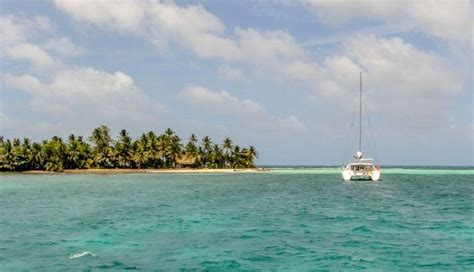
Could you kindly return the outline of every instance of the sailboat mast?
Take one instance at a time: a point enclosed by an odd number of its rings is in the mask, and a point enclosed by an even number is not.
[[[361,145],[362,127],[362,73],[360,70],[360,93],[359,110],[359,146],[358,151],[361,151]]]

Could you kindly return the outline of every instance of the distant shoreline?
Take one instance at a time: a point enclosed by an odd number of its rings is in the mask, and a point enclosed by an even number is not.
[[[340,174],[340,167],[328,166],[298,167],[290,166],[283,167],[265,166],[261,166],[256,168],[180,168],[176,169],[172,168],[147,168],[137,169],[115,168],[72,169],[66,169],[60,172],[41,170],[11,171],[0,171],[0,175],[21,174],[71,174],[108,174],[112,175],[125,174],[154,174],[201,174],[252,173],[288,173],[331,174]],[[474,174],[474,167],[429,167],[425,168],[419,167],[397,167],[387,166],[381,170],[383,174],[422,174],[428,171],[435,174],[444,174],[465,172],[467,174]]]
[[[22,174],[114,174],[137,173],[251,173],[266,172],[270,170],[263,168],[235,168],[222,168],[218,169],[204,168],[194,169],[190,168],[172,169],[109,169],[99,169],[66,169],[62,172],[58,172],[42,170],[13,171],[9,171],[1,172],[0,173],[11,174],[17,173]]]

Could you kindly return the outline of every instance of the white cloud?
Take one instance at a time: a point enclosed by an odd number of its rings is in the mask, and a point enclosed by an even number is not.
[[[306,79],[312,79],[320,73],[317,63],[308,61],[309,54],[301,47],[297,43],[291,35],[283,31],[260,31],[252,28],[246,29],[237,28],[234,32],[234,38],[225,37],[225,26],[217,17],[198,5],[179,6],[171,2],[164,3],[157,1],[140,2],[136,0],[134,9],[144,10],[144,13],[132,13],[139,17],[133,21],[142,23],[139,28],[125,28],[121,27],[117,30],[143,36],[161,50],[166,50],[171,44],[192,51],[197,57],[215,59],[233,62],[242,62],[250,64],[257,69],[264,69],[271,72],[276,72],[297,80]],[[83,11],[95,8],[95,2],[89,1],[82,1],[78,10],[76,1],[56,1],[57,7],[77,20],[86,21],[107,28],[113,27],[115,21],[119,21],[123,18],[127,18],[131,15],[125,13],[112,13],[101,7],[108,4],[113,8],[114,2],[100,2],[101,8],[96,10],[97,13],[101,12],[101,19],[96,19],[96,15],[92,16]]]
[[[400,129],[415,132],[432,130],[442,125],[449,125],[450,111],[463,91],[463,79],[458,68],[452,66],[445,60],[430,52],[421,50],[397,37],[387,38],[370,35],[361,35],[343,43],[340,51],[336,54],[327,56],[323,61],[321,65],[324,76],[314,83],[314,96],[316,103],[325,103],[319,101],[322,95],[333,102],[327,105],[334,112],[330,118],[336,118],[326,126],[333,127],[335,123],[350,118],[349,112],[354,110],[354,104],[359,94],[359,72],[363,71],[363,83],[364,95],[370,115],[374,116],[393,129]]]
[[[371,35],[367,36],[362,36],[345,44],[346,53],[360,63],[373,75],[378,79],[378,87],[392,91],[397,91],[399,95],[407,95],[415,93],[419,93],[426,96],[447,95],[449,96],[458,93],[462,90],[462,83],[461,79],[457,77],[455,71],[451,69],[441,58],[431,53],[420,50],[405,42],[400,38],[383,38]],[[393,85],[385,83],[394,83]]]
[[[160,1],[156,0],[142,1],[119,1],[119,4],[108,0],[96,1],[77,1],[55,0],[56,7],[81,22],[88,22],[100,26],[145,37],[160,50],[166,50],[173,44],[192,51],[197,57],[218,59],[230,61],[243,61],[259,65],[277,67],[284,60],[300,60],[293,65],[300,65],[306,53],[297,44],[291,35],[283,31],[260,31],[253,29],[243,29],[237,28],[234,32],[234,38],[228,38],[225,34],[225,25],[218,17],[207,11],[202,5],[192,5],[180,6],[171,1]]]
[[[36,68],[43,69],[52,67],[58,64],[49,54],[42,49],[36,45],[29,43],[21,43],[12,46],[5,50],[6,55],[12,59],[17,60],[24,60],[29,62]]]
[[[20,90],[27,92],[33,95],[45,95],[49,92],[45,85],[37,78],[31,75],[14,76],[7,74],[3,76],[3,80],[7,86]]]
[[[31,75],[14,76],[7,74],[4,79],[6,86],[12,88],[22,91],[28,92],[31,96],[30,104],[36,111],[49,113],[54,116],[76,116],[80,114],[82,118],[107,118],[129,120],[151,119],[150,114],[159,112],[159,108],[152,104],[145,95],[135,86],[132,78],[126,74],[119,71],[112,74],[91,68],[67,68],[59,71],[53,76],[50,82],[44,82]]]
[[[261,114],[264,110],[260,105],[248,99],[241,100],[224,90],[220,91],[212,91],[200,86],[190,85],[181,91],[178,95],[178,99],[203,110],[209,110],[213,112],[217,112],[227,114]]]
[[[320,66],[317,63],[312,61],[310,56],[295,40],[291,35],[286,32],[280,31],[258,31],[254,29],[237,29],[236,34],[237,38],[236,42],[239,46],[239,55],[243,57],[239,60],[252,64],[257,69],[264,69],[271,72],[276,72],[295,80],[313,80],[318,79],[321,74]]]
[[[225,27],[218,17],[210,13],[200,5],[190,5],[182,7],[170,2],[166,3],[167,4],[158,2],[154,5],[152,5],[152,13],[156,15],[156,19],[162,24],[164,29],[173,30],[178,30],[182,33],[221,33],[224,31]]]
[[[47,18],[39,16],[32,18],[21,18],[11,15],[2,15],[0,18],[0,37],[2,37],[2,47],[7,48],[12,45],[21,43],[26,41],[28,37],[32,37],[44,33],[48,33],[52,31],[53,27],[51,23]]]
[[[377,19],[382,21],[391,23],[403,21],[412,23],[416,30],[440,39],[458,41],[465,43],[469,42],[468,35],[466,35],[471,27],[470,18],[471,9],[469,0],[457,0],[453,1],[443,0],[432,0],[418,1],[414,0],[396,1],[381,1],[373,0],[345,2],[326,0],[311,1],[305,0],[303,2],[322,20],[327,23],[337,26],[356,19],[369,20]]]
[[[67,57],[78,56],[85,50],[73,44],[67,37],[47,39],[53,28],[49,20],[39,17],[28,19],[7,15],[0,18],[5,24],[1,26],[0,30],[6,37],[7,42],[2,44],[2,54],[9,59],[16,61],[26,61],[34,68],[28,73],[17,75],[6,73],[2,76],[2,85],[8,88],[26,92],[30,95],[27,107],[39,114],[48,114],[49,118],[74,122],[81,122],[103,120],[120,122],[126,120],[138,123],[151,122],[153,115],[161,111],[163,107],[158,103],[150,100],[141,90],[136,87],[132,77],[122,72],[110,73],[89,67],[74,66],[64,63],[58,58],[54,58],[42,48],[48,49],[59,57]],[[42,46],[29,42],[38,34],[43,39],[38,42]]]
[[[403,6],[407,1],[402,2],[392,1],[374,1],[370,0],[364,1],[352,1],[346,2],[326,0],[304,0],[300,1],[309,7],[308,8],[325,22],[337,26],[358,18],[369,18],[373,17],[380,18],[380,17],[391,18],[402,12]]]
[[[55,0],[55,3],[58,8],[68,13],[78,20],[97,24],[101,24],[113,30],[128,31],[140,31],[140,25],[147,7],[147,2],[143,1],[127,0],[114,1],[106,0],[83,0],[79,1],[59,0]]]
[[[383,38],[370,35],[365,35],[344,44],[344,54],[363,67],[366,73],[364,86],[368,94],[375,101],[369,101],[371,107],[379,113],[397,122],[403,127],[407,127],[411,125],[432,127],[447,121],[447,112],[453,101],[463,89],[462,80],[455,70],[448,65],[440,58],[433,54],[418,49],[398,38]],[[328,60],[327,66],[333,75],[344,75],[345,70],[348,77],[356,66],[351,64],[349,58],[342,61]],[[349,94],[349,86],[353,85],[352,91],[358,87],[354,82],[358,78],[353,76],[352,82],[345,86]],[[344,82],[339,78],[335,78],[335,82]]]
[[[60,61],[55,59],[46,52],[46,51],[36,44],[29,42],[29,40],[33,39],[37,36],[48,34],[52,31],[53,27],[49,20],[46,18],[37,16],[32,19],[21,18],[11,15],[2,15],[0,18],[0,35],[2,38],[1,50],[0,51],[1,56],[14,60],[19,60],[26,61],[34,67],[37,71],[60,67],[61,63]]]
[[[223,78],[231,80],[240,80],[244,79],[244,77],[243,73],[240,69],[231,67],[227,65],[222,65],[220,66],[219,66],[217,71],[219,75]]]
[[[435,0],[415,1],[413,0],[413,5],[409,12],[414,21],[418,23],[421,30],[429,34],[442,39],[465,41],[469,42],[469,31],[472,27],[471,20],[471,5],[469,0],[457,0],[453,1],[443,0]]]
[[[242,29],[238,28],[236,31],[237,38],[237,42],[244,53],[244,55],[248,57],[250,56],[255,57],[261,60],[270,61],[274,60],[275,58],[288,59],[301,59],[307,57],[308,55],[297,43],[293,37],[288,33],[283,31],[266,31],[262,32],[254,29]]]
[[[339,107],[344,108],[348,106],[352,100],[350,97],[350,91],[356,89],[358,85],[358,76],[361,69],[359,65],[354,63],[351,59],[343,55],[327,56],[323,63],[323,68],[325,75],[319,81],[314,83],[316,93],[320,94],[332,100],[337,102]]]
[[[77,57],[82,55],[85,53],[85,49],[76,45],[70,41],[67,37],[63,37],[59,38],[53,38],[49,39],[44,43],[44,47],[48,50],[52,51],[60,56],[65,57]]]
[[[7,45],[24,42],[25,38],[25,31],[24,26],[20,25],[15,22],[16,18],[12,16],[3,16],[1,17],[0,18],[0,35],[2,38],[2,47],[9,46]]]
[[[233,56],[228,52],[235,52],[235,46],[233,42],[220,36],[226,28],[219,19],[199,5],[190,5],[181,7],[171,2],[126,0],[116,2],[104,0],[96,1],[74,1],[56,0],[55,3],[57,8],[69,14],[78,21],[87,22],[110,29],[147,37],[159,50],[165,50],[171,45],[179,45],[191,50],[200,57],[211,57],[215,56],[226,57]]]
[[[307,129],[303,122],[299,120],[295,116],[281,117],[271,115],[263,106],[249,99],[241,99],[224,90],[220,91],[212,91],[200,86],[190,85],[182,90],[177,96],[179,100],[201,111],[211,114],[227,115],[231,122],[235,124],[231,127],[238,126],[250,127],[259,132],[278,132],[282,134],[293,133],[306,133]]]

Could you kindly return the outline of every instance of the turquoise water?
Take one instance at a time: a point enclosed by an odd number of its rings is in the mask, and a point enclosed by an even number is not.
[[[473,208],[474,175],[470,169],[401,169],[384,172],[382,182],[343,182],[335,169],[276,169],[268,173],[210,174],[34,175],[0,175],[0,271],[36,270],[45,271],[70,270],[171,270],[186,269],[209,270],[289,270],[298,271],[314,269],[341,270],[474,270],[474,217]]]

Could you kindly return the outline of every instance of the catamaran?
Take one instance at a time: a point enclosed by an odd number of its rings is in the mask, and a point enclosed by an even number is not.
[[[374,160],[369,158],[364,158],[361,150],[362,146],[362,83],[362,72],[360,72],[360,86],[359,109],[359,134],[358,149],[354,157],[356,160],[342,167],[342,176],[345,181],[354,180],[371,180],[376,181],[380,179],[381,171],[380,167],[374,164]]]

